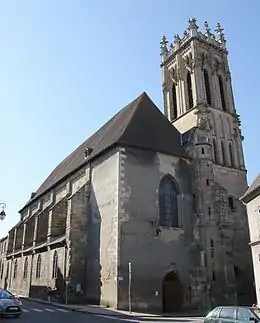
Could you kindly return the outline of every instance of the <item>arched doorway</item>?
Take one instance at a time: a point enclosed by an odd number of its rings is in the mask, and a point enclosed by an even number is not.
[[[165,276],[163,281],[162,292],[162,302],[163,312],[177,312],[181,311],[182,307],[183,297],[183,287],[181,282],[178,276],[175,272],[172,271]]]

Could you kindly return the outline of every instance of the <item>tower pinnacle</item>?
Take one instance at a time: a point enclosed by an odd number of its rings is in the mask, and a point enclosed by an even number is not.
[[[216,31],[217,39],[216,37],[217,41],[219,41],[225,49],[226,46],[226,41],[223,31],[223,27],[222,29],[220,23],[217,23],[215,31]]]

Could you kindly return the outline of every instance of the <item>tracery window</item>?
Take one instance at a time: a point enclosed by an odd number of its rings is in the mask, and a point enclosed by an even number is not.
[[[56,278],[55,279],[57,278],[58,270],[58,256],[57,251],[54,252],[53,261],[53,267],[52,274],[52,278]]]
[[[175,228],[179,227],[178,204],[178,199],[179,191],[177,186],[175,182],[172,177],[168,175],[164,177],[163,177],[160,183],[159,188],[159,222],[160,226],[169,227],[175,227]]]
[[[206,98],[208,104],[211,105],[211,97],[210,88],[209,77],[208,73],[206,69],[205,68],[203,72],[204,76],[204,82],[205,86]]]
[[[36,278],[39,279],[41,275],[41,255],[38,255],[37,259],[36,268]]]
[[[188,70],[187,77],[187,83],[188,99],[189,109],[192,109],[194,104],[193,99],[192,83],[191,76],[190,72]]]
[[[4,262],[2,262],[1,265],[1,280],[3,278],[4,268]]]
[[[28,258],[27,257],[25,258],[24,267],[23,278],[26,279],[28,275]]]

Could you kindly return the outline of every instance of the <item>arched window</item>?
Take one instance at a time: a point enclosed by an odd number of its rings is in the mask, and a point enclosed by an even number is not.
[[[24,279],[26,279],[28,275],[28,259],[26,256],[24,264],[24,271],[23,275]]]
[[[223,110],[226,111],[226,105],[225,96],[223,82],[221,75],[218,75],[219,87],[220,94],[222,107]]]
[[[3,278],[4,268],[4,262],[2,262],[1,265],[1,280]]]
[[[232,148],[232,144],[233,143],[229,142],[229,149],[230,159],[231,167],[235,168],[234,167],[234,161]]]
[[[189,109],[192,109],[194,104],[193,101],[193,97],[192,86],[191,75],[189,71],[187,74],[187,83],[188,99]]]
[[[204,79],[205,89],[207,102],[210,106],[211,104],[211,97],[210,88],[209,77],[208,73],[206,69],[205,68],[203,72],[204,74]]]
[[[224,144],[222,140],[221,143],[221,148],[222,152],[223,164],[225,167],[227,165],[226,154]]]
[[[55,279],[57,278],[58,270],[58,256],[57,251],[54,252],[53,261],[53,267],[52,274],[52,278],[56,278]]]
[[[16,258],[14,262],[14,267],[13,278],[15,279],[17,276],[17,274],[18,262]]]
[[[218,161],[218,157],[217,150],[216,141],[214,137],[212,141],[213,151],[214,157],[214,161],[217,165]]]
[[[173,119],[176,119],[178,117],[177,104],[177,95],[176,86],[177,85],[173,84],[172,89],[172,96],[173,112]]]
[[[179,225],[178,214],[178,199],[179,191],[173,179],[169,176],[165,176],[161,181],[159,187],[159,223],[161,226],[168,227],[178,227]]]
[[[36,268],[36,278],[39,279],[41,275],[41,255],[38,255],[37,259]]]

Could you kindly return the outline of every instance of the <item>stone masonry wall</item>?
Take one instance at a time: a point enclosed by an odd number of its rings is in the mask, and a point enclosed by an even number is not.
[[[128,305],[128,262],[132,263],[132,309],[137,310],[162,310],[162,285],[164,277],[169,272],[174,271],[179,275],[185,291],[184,306],[189,306],[188,290],[190,279],[189,270],[198,264],[194,262],[190,248],[193,238],[193,229],[194,225],[190,179],[190,170],[187,163],[175,157],[153,152],[122,148],[120,154],[120,179],[119,198],[120,202],[119,215],[119,271],[118,275],[122,278],[119,283],[118,294],[119,303],[118,308],[127,309]],[[158,191],[160,180],[167,174],[172,175],[179,185],[183,200],[179,204],[179,220],[182,228],[166,229],[158,226],[159,217],[158,200]]]
[[[56,250],[58,254],[58,267],[62,275],[64,272],[64,262],[65,248],[58,248],[56,249],[43,252],[37,254],[20,257],[17,258],[9,261],[11,271],[9,273],[9,287],[10,291],[19,295],[43,298],[46,298],[46,286],[55,286],[55,281],[52,277],[53,256],[55,251]],[[40,254],[41,258],[41,273],[39,278],[36,278],[37,259]],[[26,277],[24,277],[24,265],[26,257],[28,260],[28,269]],[[18,264],[17,273],[16,279],[14,277],[14,263],[16,259]]]
[[[91,220],[88,226],[88,260],[87,283],[88,297],[89,301],[106,305],[113,307],[117,307],[117,272],[118,234],[117,230],[118,212],[118,182],[119,154],[115,149],[91,166],[92,177],[90,202],[91,212]]]

